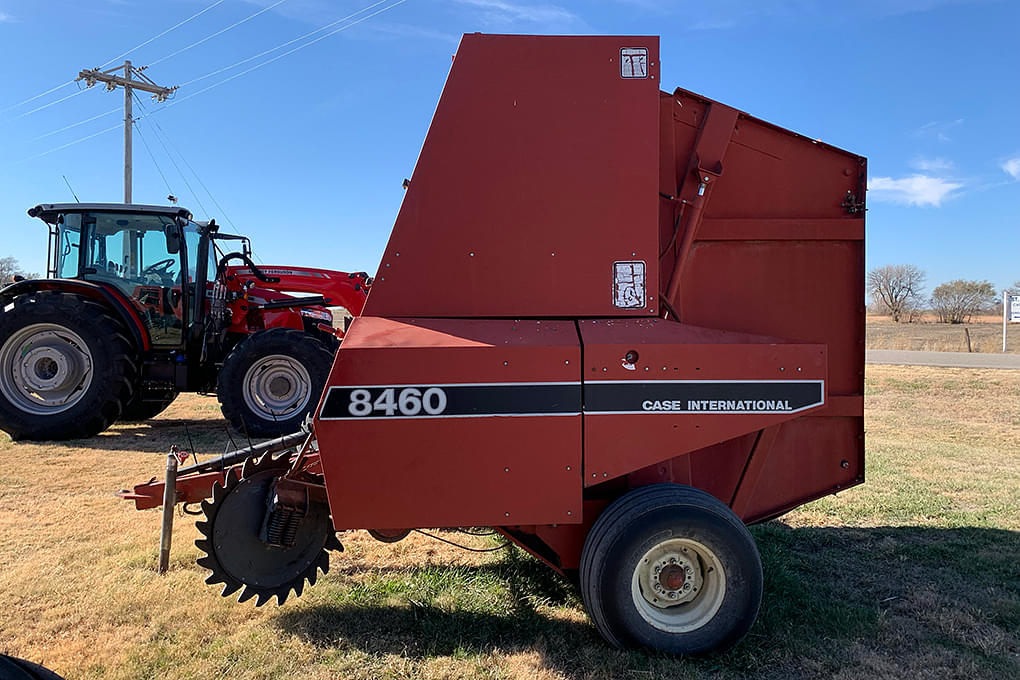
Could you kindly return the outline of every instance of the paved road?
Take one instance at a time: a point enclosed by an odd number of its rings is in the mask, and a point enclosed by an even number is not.
[[[890,350],[866,350],[866,363],[873,364],[916,365],[927,366],[980,368],[1003,369],[1020,369],[1020,354],[1003,354]]]

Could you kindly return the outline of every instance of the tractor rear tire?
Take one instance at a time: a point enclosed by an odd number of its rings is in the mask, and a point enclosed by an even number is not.
[[[217,380],[217,393],[223,415],[237,431],[251,437],[277,437],[299,430],[307,414],[315,409],[323,391],[335,356],[321,340],[302,331],[280,327],[256,333],[239,343],[226,358]]]
[[[148,400],[142,401],[140,392],[135,394],[129,402],[124,405],[122,414],[119,420],[123,422],[143,422],[155,417],[166,410],[177,398],[178,394],[174,393],[161,399],[152,401]]]
[[[135,350],[124,327],[101,305],[81,295],[52,291],[17,296],[0,315],[0,429],[9,433],[14,440],[64,440],[90,437],[102,432],[120,417],[124,404],[131,399],[136,372]]]
[[[582,597],[594,625],[608,642],[619,648],[641,647],[681,656],[697,656],[729,648],[743,638],[755,621],[762,597],[763,579],[760,557],[753,538],[739,518],[722,502],[702,490],[675,484],[657,484],[635,489],[616,500],[599,516],[585,540],[580,568]]]

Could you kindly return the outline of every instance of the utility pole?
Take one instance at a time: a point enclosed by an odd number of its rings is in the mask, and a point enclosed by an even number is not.
[[[142,73],[146,67],[134,68],[130,60],[125,60],[124,65],[103,71],[93,69],[80,71],[76,81],[84,80],[89,88],[100,82],[105,83],[107,91],[114,91],[118,85],[124,88],[124,124],[124,203],[132,204],[132,126],[134,121],[132,115],[132,89],[139,89],[153,94],[153,99],[163,103],[178,87],[163,87],[158,85]],[[119,70],[123,70],[123,76],[114,75]],[[132,77],[137,75],[138,79]]]

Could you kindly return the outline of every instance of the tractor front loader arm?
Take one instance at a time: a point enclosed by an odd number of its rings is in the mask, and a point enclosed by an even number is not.
[[[252,280],[255,285],[251,292],[257,295],[260,288],[262,293],[304,293],[322,296],[326,307],[343,307],[355,316],[360,316],[373,280],[364,272],[351,273],[339,271],[313,268],[269,265],[257,267],[262,279],[271,278],[271,281],[260,280],[251,267],[241,266],[226,268],[226,277],[233,277],[243,283],[244,279]]]

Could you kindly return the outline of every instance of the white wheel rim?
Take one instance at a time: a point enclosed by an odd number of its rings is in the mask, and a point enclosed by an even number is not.
[[[15,332],[0,346],[0,393],[13,405],[24,412],[36,415],[51,415],[68,410],[80,401],[88,390],[93,377],[93,360],[89,348],[79,335],[60,325],[45,323],[30,325]]]
[[[265,420],[272,421],[291,417],[294,413],[303,411],[307,406],[311,397],[311,380],[307,370],[301,363],[288,356],[280,355],[270,355],[259,359],[249,368],[244,378],[243,391],[244,400],[249,410]]]
[[[727,577],[720,561],[713,551],[700,542],[685,538],[673,538],[658,543],[645,553],[635,566],[632,581],[632,598],[638,612],[652,627],[668,633],[685,633],[703,627],[716,615],[725,596]]]

